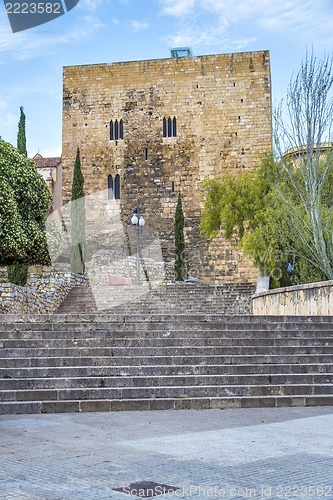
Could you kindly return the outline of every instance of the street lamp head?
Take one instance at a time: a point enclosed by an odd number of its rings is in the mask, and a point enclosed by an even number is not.
[[[143,217],[144,216],[140,216],[139,221],[139,226],[143,227],[145,225],[145,221]]]
[[[131,219],[131,222],[133,225],[137,225],[138,223],[138,217],[134,214]]]

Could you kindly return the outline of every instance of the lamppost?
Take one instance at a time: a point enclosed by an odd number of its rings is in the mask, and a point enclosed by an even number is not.
[[[137,240],[137,260],[136,265],[137,269],[136,276],[136,284],[140,285],[141,284],[140,275],[140,227],[142,227],[145,225],[145,221],[143,217],[143,216],[140,215],[140,210],[139,199],[137,205],[137,206],[132,209],[133,216],[132,216],[131,220],[132,224],[136,226]]]

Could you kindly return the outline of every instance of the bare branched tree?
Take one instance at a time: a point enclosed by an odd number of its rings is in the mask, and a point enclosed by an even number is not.
[[[275,152],[281,164],[281,171],[288,189],[280,193],[289,211],[288,225],[297,245],[299,255],[323,272],[327,279],[333,279],[333,186],[329,186],[333,178],[332,122],[333,116],[333,55],[327,55],[320,61],[312,54],[307,53],[299,71],[291,80],[288,89],[286,107],[282,102],[274,114],[275,121],[274,130]]]

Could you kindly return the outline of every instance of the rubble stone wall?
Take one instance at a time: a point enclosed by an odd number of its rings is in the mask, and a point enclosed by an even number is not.
[[[11,314],[17,313],[26,314],[43,314],[52,313],[57,310],[71,289],[84,283],[87,279],[83,276],[70,273],[52,273],[47,277],[42,277],[37,274],[31,274],[26,285],[27,286],[20,286],[9,283],[0,283],[0,312]]]

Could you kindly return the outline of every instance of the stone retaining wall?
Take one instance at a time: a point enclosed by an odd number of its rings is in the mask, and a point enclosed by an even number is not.
[[[54,272],[46,276],[31,273],[26,286],[20,286],[9,283],[0,283],[0,312],[10,314],[18,313],[25,314],[42,314],[53,313],[63,301],[71,289],[84,283],[86,280],[85,276],[68,273],[58,273]]]
[[[276,289],[252,295],[253,315],[304,315],[308,316],[317,315],[333,315],[333,281],[320,282]]]

